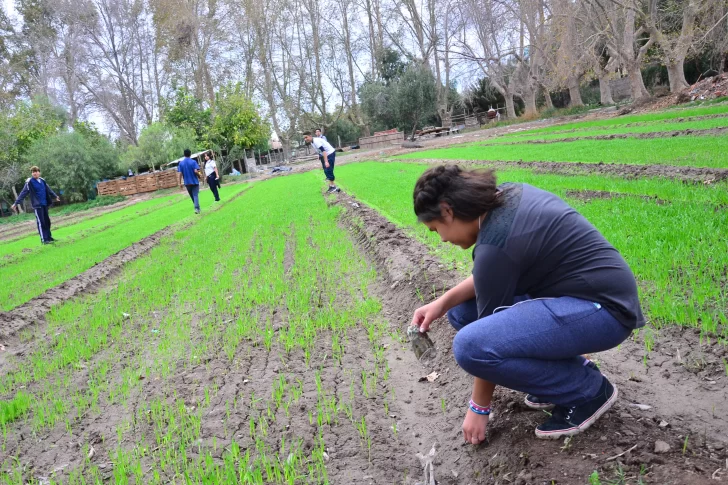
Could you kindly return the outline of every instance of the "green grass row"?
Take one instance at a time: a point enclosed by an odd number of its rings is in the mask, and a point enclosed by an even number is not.
[[[657,122],[674,119],[721,114],[728,114],[728,104],[704,107],[699,107],[650,113],[613,117],[590,121],[580,121],[556,125],[530,130],[527,132],[532,134],[541,133],[548,133],[560,131],[589,129],[601,127],[612,127],[621,126],[634,123]]]
[[[522,132],[504,135],[478,144],[481,145],[487,145],[522,142],[534,140],[558,140],[566,138],[575,138],[621,134],[656,133],[684,130],[703,130],[728,127],[728,116],[725,117],[685,122],[666,122],[643,124],[635,126],[629,126],[597,128],[581,130],[570,132],[563,132],[543,134],[531,134],[531,131]]]
[[[59,217],[100,207],[111,205],[126,200],[126,197],[119,195],[117,196],[100,196],[95,199],[86,202],[60,206],[56,208],[50,208],[50,217]],[[17,214],[10,217],[0,217],[0,225],[11,225],[17,223],[31,220],[35,220],[34,213],[29,213]]]
[[[73,243],[80,238],[84,238],[130,220],[147,214],[162,207],[182,200],[182,193],[148,200],[121,209],[94,217],[89,217],[74,224],[64,225],[58,228],[52,227],[53,236],[57,241],[54,247],[66,244]],[[0,266],[25,258],[30,257],[36,253],[51,250],[49,246],[40,244],[39,235],[35,232],[30,235],[22,236],[14,240],[0,241]]]
[[[382,306],[368,291],[376,275],[338,224],[339,208],[329,208],[321,194],[319,173],[305,173],[257,183],[236,200],[167,237],[148,254],[125,266],[116,287],[57,305],[48,315],[47,339],[38,339],[33,351],[10,362],[11,369],[0,379],[0,396],[10,401],[19,388],[32,397],[24,413],[2,427],[8,451],[17,449],[19,430],[29,430],[28,439],[64,432],[81,437],[86,425],[103,417],[107,432],[94,460],[76,460],[52,483],[98,483],[104,473],[113,473],[113,483],[328,483],[324,453],[329,430],[336,426],[348,426],[360,440],[335,446],[363,452],[376,445],[388,450],[389,444],[372,442],[362,397],[380,399],[388,374],[381,339],[386,323],[377,316]],[[33,466],[25,456],[8,453],[0,469],[0,484],[32,483]],[[344,365],[350,332],[357,332],[371,342],[373,356],[351,369]],[[256,365],[281,361],[281,370],[267,383],[262,374],[244,375],[244,363],[252,354]],[[223,401],[218,383],[224,379],[240,384],[233,396]],[[180,373],[187,371],[200,378],[181,389]],[[326,374],[320,372],[324,362],[337,370]],[[274,426],[287,430],[282,434],[270,432]],[[82,376],[80,387],[69,384]],[[386,400],[379,411],[386,418]],[[243,387],[243,376],[253,381]],[[302,446],[313,437],[313,447]],[[274,330],[274,318],[283,321]],[[78,456],[88,456],[85,447]]]
[[[644,308],[653,326],[675,324],[701,328],[709,334],[728,330],[725,310],[728,306],[728,295],[726,291],[725,270],[728,266],[728,248],[725,236],[728,220],[726,205],[728,186],[724,183],[713,186],[689,185],[662,179],[643,179],[634,181],[602,176],[569,176],[538,174],[525,170],[504,170],[497,173],[500,182],[512,181],[528,183],[560,195],[591,221],[624,256],[637,276]],[[412,209],[412,192],[416,179],[427,167],[421,164],[387,163],[360,163],[345,165],[337,169],[337,181],[342,187],[382,213],[385,217],[428,246],[445,261],[466,274],[470,271],[472,263],[470,252],[440,242],[439,237],[417,222]],[[596,190],[635,195],[608,199],[596,199],[586,202],[567,195],[570,190]],[[667,203],[660,203],[637,195],[656,197]]]
[[[542,144],[498,145],[457,145],[446,148],[414,152],[396,157],[402,159],[480,160],[573,162],[592,163],[608,163],[646,165],[668,165],[713,168],[728,168],[728,136],[708,136],[694,137],[683,137],[644,139],[582,140],[562,143]]]
[[[79,274],[97,264],[113,254],[150,235],[170,225],[195,216],[191,200],[187,197],[179,201],[148,212],[140,217],[130,218],[119,224],[100,232],[93,233],[72,243],[45,246],[30,258],[23,259],[0,267],[0,280],[4,282],[0,289],[0,309],[7,311],[32,299],[47,290]],[[213,197],[209,191],[201,191],[200,200],[204,211],[213,206]],[[230,187],[220,197],[229,198],[245,188],[244,184]]]

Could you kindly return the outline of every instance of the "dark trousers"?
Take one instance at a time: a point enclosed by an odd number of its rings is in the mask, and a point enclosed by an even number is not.
[[[49,216],[48,210],[48,206],[42,206],[34,210],[37,224],[37,228],[42,242],[48,242],[52,239],[51,230],[51,222]]]
[[[215,201],[219,201],[218,186],[219,188],[219,181],[216,177],[216,175],[213,171],[213,173],[207,177],[207,181],[210,188],[215,198]]]
[[[332,182],[335,180],[334,173],[335,157],[335,153],[331,153],[333,154],[328,155],[329,168],[326,168],[323,155],[319,157],[327,180]]]
[[[193,185],[186,185],[186,188],[193,202],[195,210],[198,211],[200,210],[199,199],[199,184],[195,184]]]

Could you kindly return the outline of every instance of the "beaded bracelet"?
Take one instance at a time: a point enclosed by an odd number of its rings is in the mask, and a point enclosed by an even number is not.
[[[481,406],[477,404],[471,399],[469,402],[469,409],[475,413],[481,415],[488,415],[492,412],[490,406],[486,407]]]

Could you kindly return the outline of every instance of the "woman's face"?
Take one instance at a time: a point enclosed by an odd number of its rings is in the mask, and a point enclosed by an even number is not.
[[[477,240],[479,229],[477,219],[473,221],[466,221],[454,217],[452,210],[447,204],[443,204],[441,208],[442,218],[423,223],[433,232],[437,232],[443,242],[447,242],[460,247],[466,249],[474,245]]]

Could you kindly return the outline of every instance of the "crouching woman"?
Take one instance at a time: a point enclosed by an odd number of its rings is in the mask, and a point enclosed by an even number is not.
[[[465,171],[456,166],[440,166],[427,170],[417,181],[414,191],[414,209],[419,221],[438,233],[442,240],[466,249],[474,246],[472,275],[434,301],[415,311],[412,324],[427,333],[432,321],[446,315],[457,332],[452,346],[457,364],[474,377],[473,391],[463,424],[464,439],[475,445],[484,441],[495,387],[499,385],[525,393],[526,406],[536,409],[553,409],[551,417],[534,431],[538,438],[555,439],[583,432],[613,405],[617,397],[617,388],[582,354],[603,351],[615,347],[628,338],[633,329],[644,325],[635,278],[623,257],[585,218],[555,195],[527,184],[507,183],[497,186],[493,171]]]

